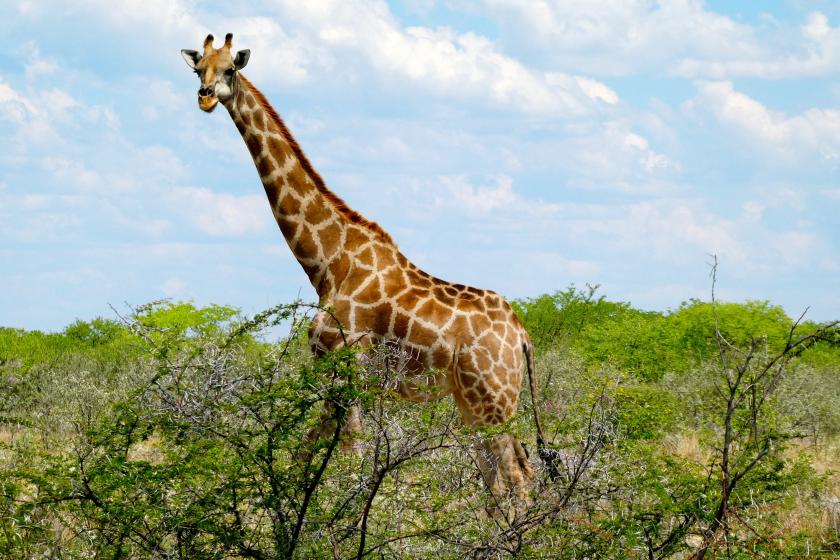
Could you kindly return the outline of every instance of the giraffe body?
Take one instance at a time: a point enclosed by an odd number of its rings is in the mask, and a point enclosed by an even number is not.
[[[199,107],[212,112],[218,98],[227,109],[254,160],[274,216],[288,244],[319,296],[320,305],[334,309],[333,314],[319,313],[314,319],[309,332],[312,349],[317,353],[337,348],[347,340],[365,346],[394,341],[411,357],[398,392],[408,400],[425,401],[452,395],[466,424],[478,427],[499,424],[515,415],[522,380],[523,358],[531,349],[528,334],[504,298],[493,292],[444,281],[426,274],[406,258],[383,228],[357,214],[328,189],[274,109],[262,94],[238,71],[248,59],[247,50],[230,55],[231,34],[222,49],[212,49],[212,36],[208,36],[202,57],[195,51],[181,51],[200,77]],[[484,470],[489,486],[520,486],[534,475],[519,442],[505,435],[484,444],[495,459]],[[505,470],[501,462],[514,464]]]

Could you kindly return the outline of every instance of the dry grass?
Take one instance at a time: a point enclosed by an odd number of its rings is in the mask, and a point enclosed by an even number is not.
[[[668,454],[678,456],[698,464],[703,465],[707,464],[712,455],[711,451],[701,445],[697,432],[679,432],[681,433],[669,434],[664,438],[663,447],[664,451]]]
[[[158,465],[163,463],[165,459],[164,453],[160,450],[161,439],[158,435],[153,435],[143,441],[135,443],[128,449],[127,458],[130,461],[144,461],[154,465]]]
[[[836,543],[840,538],[840,438],[829,443],[816,448],[807,441],[803,440],[792,442],[786,451],[786,458],[791,459],[804,454],[809,456],[811,465],[819,476],[824,478],[824,484],[816,486],[811,490],[797,491],[792,508],[779,513],[780,530],[784,535],[806,534],[822,541]]]

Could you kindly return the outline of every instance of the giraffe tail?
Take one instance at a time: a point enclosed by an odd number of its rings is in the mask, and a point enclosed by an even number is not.
[[[523,349],[526,360],[528,379],[533,409],[534,419],[537,435],[537,445],[538,453],[540,458],[546,466],[550,479],[555,480],[559,477],[560,473],[558,464],[560,459],[559,455],[557,451],[548,447],[546,443],[546,439],[543,431],[539,413],[539,408],[537,394],[538,389],[536,380],[533,343],[528,338],[523,345]]]

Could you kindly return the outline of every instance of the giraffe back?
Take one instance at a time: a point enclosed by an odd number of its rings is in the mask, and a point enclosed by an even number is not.
[[[428,400],[452,393],[468,423],[483,425],[503,422],[515,413],[522,377],[524,345],[529,342],[527,333],[508,303],[494,292],[445,281],[427,274],[405,258],[393,244],[360,228],[347,229],[347,250],[337,266],[335,294],[325,303],[333,307],[335,317],[343,326],[346,339],[354,343],[368,345],[395,340],[411,357],[407,370],[409,374],[399,386],[403,396],[412,400]],[[313,345],[321,349],[334,348],[344,342],[331,317],[323,313],[314,319],[310,334]]]

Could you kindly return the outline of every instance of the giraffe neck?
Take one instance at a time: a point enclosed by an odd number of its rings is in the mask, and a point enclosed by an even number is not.
[[[342,200],[329,190],[312,166],[283,122],[262,94],[242,74],[236,74],[233,99],[225,105],[251,154],[262,181],[274,216],[292,252],[307,274],[321,301],[329,300],[339,281],[332,273],[346,248],[349,227],[357,225],[391,244],[390,237],[377,225],[369,222],[347,207]]]

